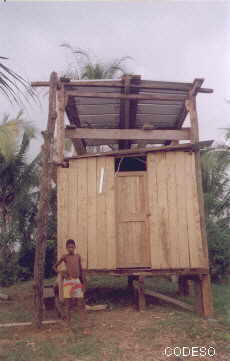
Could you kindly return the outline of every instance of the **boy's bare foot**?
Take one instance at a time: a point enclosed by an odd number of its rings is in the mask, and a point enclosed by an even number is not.
[[[84,328],[83,330],[83,334],[86,335],[91,335],[92,334],[92,330],[88,328]]]

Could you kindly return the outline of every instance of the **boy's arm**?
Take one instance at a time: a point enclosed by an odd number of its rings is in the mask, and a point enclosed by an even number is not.
[[[79,255],[79,267],[80,273],[79,278],[81,282],[82,283],[84,288],[86,287],[86,283],[85,274],[83,270],[81,261],[81,257]]]
[[[63,262],[64,262],[65,258],[65,256],[62,256],[58,262],[55,262],[57,263],[53,266],[53,270],[57,273],[58,273],[58,271],[57,267]]]

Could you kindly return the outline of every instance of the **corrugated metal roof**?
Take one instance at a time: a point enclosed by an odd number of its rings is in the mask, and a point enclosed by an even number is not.
[[[193,89],[194,83],[165,82],[142,80],[139,79],[138,83],[130,83],[127,91],[124,80],[98,80],[76,81],[67,83],[65,89],[74,99],[80,122],[80,126],[86,128],[107,128],[111,129],[118,128],[122,128],[121,123],[121,104],[129,102],[129,119],[132,124],[129,128],[135,128],[140,129],[146,126],[158,129],[178,129],[182,127],[186,114],[185,101],[188,96],[189,91]],[[124,92],[128,96],[139,96],[139,99],[125,99],[115,98],[120,95],[124,97]],[[94,144],[92,140],[86,140],[86,144]],[[135,111],[131,113],[131,107],[135,105]],[[112,141],[110,139],[110,143],[119,143],[116,140]],[[114,98],[107,98],[107,96],[114,96]],[[145,96],[151,99],[143,99]],[[157,99],[152,99],[153,97],[157,97]],[[95,143],[98,144],[98,139]]]

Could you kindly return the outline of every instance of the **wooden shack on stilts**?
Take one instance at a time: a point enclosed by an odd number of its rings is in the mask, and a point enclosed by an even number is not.
[[[56,114],[55,131],[51,135],[53,145],[53,159],[49,160],[57,169],[58,215],[58,254],[59,258],[65,251],[65,242],[69,237],[78,240],[83,267],[87,273],[101,273],[127,275],[130,284],[134,278],[140,308],[144,308],[145,302],[144,294],[152,294],[145,290],[143,281],[145,276],[178,275],[183,280],[192,280],[195,285],[196,310],[205,317],[210,317],[213,312],[208,261],[208,252],[205,226],[200,161],[200,149],[204,142],[199,142],[198,122],[196,106],[196,94],[201,93],[211,93],[212,89],[202,88],[203,79],[195,79],[192,83],[170,82],[142,80],[140,76],[128,75],[119,80],[102,80],[72,81],[62,78],[56,82],[55,89],[57,102],[50,103],[52,114]],[[64,151],[64,142],[66,138],[71,139],[76,153],[68,157]],[[152,291],[153,297],[159,297],[190,309],[190,306],[164,295]],[[33,82],[32,86],[51,86],[51,82]],[[190,127],[182,127],[187,116],[190,120]],[[69,123],[65,125],[65,116]]]

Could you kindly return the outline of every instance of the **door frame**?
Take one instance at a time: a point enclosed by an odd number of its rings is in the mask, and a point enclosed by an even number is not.
[[[151,258],[150,253],[151,255],[150,232],[150,226],[149,221],[150,213],[148,197],[148,179],[147,181],[148,174],[147,170],[143,171],[126,171],[116,172],[115,175],[115,183],[114,181],[115,187],[115,210],[116,238],[116,254],[117,252],[116,259],[116,268],[119,269],[129,269],[136,268],[134,269],[143,268],[151,268]],[[148,253],[148,265],[142,266],[118,267],[118,240],[119,242],[118,236],[119,224],[118,219],[119,221],[118,212],[118,188],[117,184],[116,177],[124,177],[127,176],[144,176],[145,180],[145,193],[144,191],[145,197],[145,213],[146,217],[145,218],[146,232],[147,242],[149,246]]]

